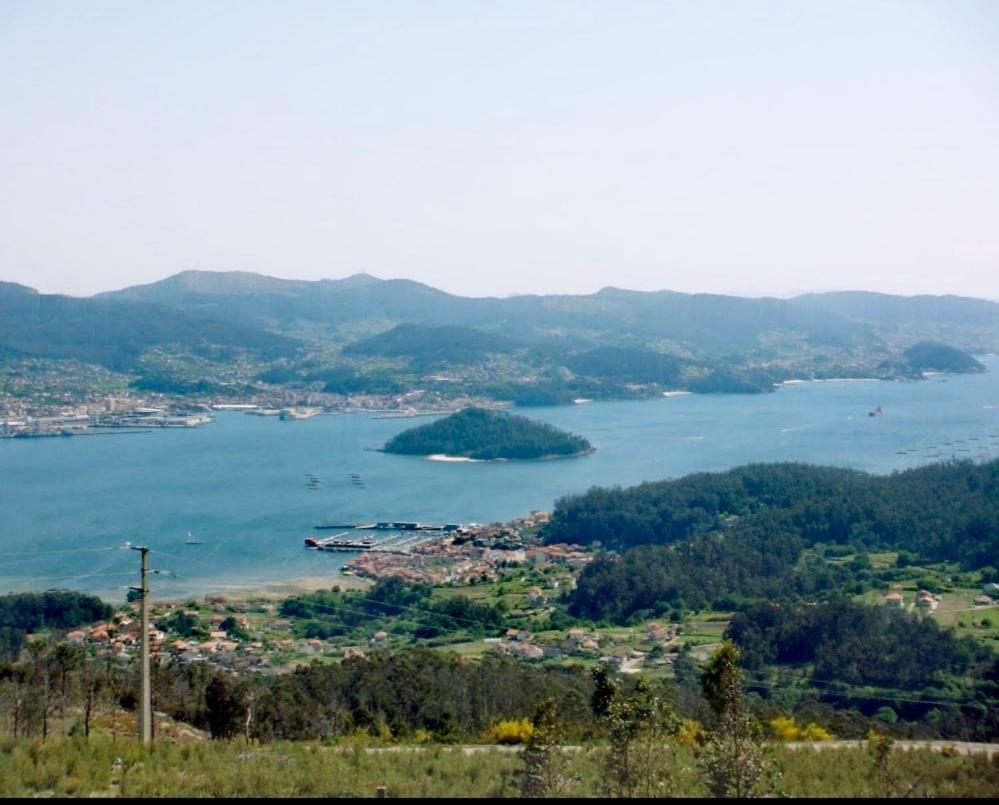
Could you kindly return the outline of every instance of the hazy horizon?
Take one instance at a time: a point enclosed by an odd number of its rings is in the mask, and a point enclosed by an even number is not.
[[[666,2],[426,2],[178,2],[170,5],[15,1],[0,5],[0,108],[0,278],[49,292],[81,296],[154,282],[184,270],[240,270],[288,279],[342,278],[357,273],[411,279],[463,297],[591,293],[603,287],[780,297],[827,289],[999,298],[999,5],[991,0],[692,3]]]
[[[615,288],[628,291],[663,292],[675,292],[693,294],[709,294],[750,298],[767,298],[790,299],[800,295],[845,292],[857,292],[884,293],[876,290],[864,288],[806,288],[780,293],[728,293],[712,291],[680,291],[674,288],[657,288],[639,289],[613,284],[599,286],[589,291],[557,292],[550,294],[538,294],[530,292],[513,292],[505,294],[470,294],[456,292],[427,283],[422,283],[455,296],[470,298],[511,298],[521,296],[544,295],[588,295],[607,288]],[[294,276],[279,276],[257,272],[246,272],[238,269],[218,271],[195,269],[209,273],[246,273],[275,279],[291,281],[340,281],[365,274],[379,281],[402,280],[421,281],[412,277],[400,276],[377,276],[368,272],[357,272],[342,276],[306,277]],[[18,283],[47,294],[52,293],[85,298],[141,285],[153,284],[193,270],[183,270],[151,281],[112,288],[105,288],[90,294],[65,294],[59,291],[49,291],[38,289],[28,283]],[[979,299],[999,303],[999,298],[994,298],[964,294],[908,294],[908,296],[953,296]]]

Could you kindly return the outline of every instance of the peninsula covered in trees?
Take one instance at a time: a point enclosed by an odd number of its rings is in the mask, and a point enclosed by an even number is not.
[[[623,623],[637,615],[658,616],[674,610],[714,608],[736,610],[759,601],[802,602],[842,594],[861,594],[873,581],[867,566],[823,561],[823,556],[839,553],[866,554],[872,551],[893,551],[911,562],[948,562],[992,579],[999,536],[999,460],[986,463],[958,462],[930,465],[885,477],[851,470],[788,463],[747,465],[722,473],[698,473],[675,480],[643,484],[626,489],[600,489],[561,499],[543,533],[547,542],[599,543],[622,553],[601,556],[584,570],[568,602],[574,616]]]
[[[565,432],[551,425],[506,413],[476,408],[469,408],[432,423],[407,430],[390,439],[383,447],[383,452],[407,455],[442,455],[480,460],[513,459],[537,459],[574,456],[592,452],[593,448],[585,438]]]

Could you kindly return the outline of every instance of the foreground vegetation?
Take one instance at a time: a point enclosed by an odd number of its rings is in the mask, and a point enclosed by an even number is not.
[[[994,796],[999,790],[999,760],[978,755],[963,758],[954,751],[893,751],[893,741],[873,731],[866,742],[851,748],[821,748],[831,735],[813,723],[801,727],[789,718],[772,719],[769,725],[776,741],[763,741],[762,725],[746,706],[738,652],[727,643],[699,674],[700,687],[710,714],[705,726],[680,718],[669,687],[642,683],[630,688],[605,672],[595,672],[589,705],[599,730],[593,740],[569,744],[561,706],[552,698],[541,700],[531,719],[499,721],[487,736],[503,743],[523,743],[523,748],[441,746],[428,742],[428,732],[415,733],[407,744],[397,744],[385,728],[377,740],[368,732],[355,733],[342,741],[261,742],[247,735],[209,743],[194,732],[163,738],[149,748],[105,731],[48,739],[0,739],[0,796],[372,796],[381,789],[387,796],[732,796],[771,795],[826,796]],[[805,738],[813,747],[787,748],[781,741]],[[207,702],[219,704],[210,689]]]
[[[205,797],[351,796],[372,797],[382,785],[389,797],[519,797],[518,774],[524,764],[518,754],[493,747],[469,755],[454,747],[432,744],[377,751],[365,739],[335,744],[284,742],[260,746],[239,742],[159,742],[147,751],[136,740],[102,736],[86,741],[78,738],[14,740],[0,738],[0,797],[56,796]],[[871,753],[864,748],[819,750],[776,747],[772,756],[782,770],[781,790],[788,796],[855,797],[877,795],[883,790],[873,777]],[[912,796],[990,797],[999,792],[999,765],[983,756],[949,756],[928,750],[892,752],[891,763],[901,793],[913,786]],[[564,772],[571,781],[565,795],[604,796],[602,776],[607,748],[599,747],[581,751],[566,751]],[[677,752],[677,796],[704,796],[709,793],[693,772],[693,754],[687,750]]]
[[[999,462],[931,466],[885,478],[805,465],[758,465],[625,490],[600,490],[561,502],[546,536],[585,540],[601,538],[622,553],[599,550],[570,567],[558,549],[532,549],[493,579],[431,587],[387,578],[363,591],[318,591],[257,608],[191,602],[159,610],[153,622],[167,634],[153,671],[154,704],[171,717],[222,737],[243,732],[257,740],[341,739],[358,731],[408,740],[419,734],[448,742],[479,741],[498,721],[529,719],[543,700],[554,699],[569,738],[590,741],[603,729],[587,705],[594,692],[589,670],[605,667],[672,684],[680,717],[706,724],[709,713],[697,679],[699,666],[728,638],[743,652],[752,712],[763,723],[785,716],[812,722],[843,738],[862,738],[873,726],[896,737],[990,741],[999,733],[999,660],[995,652],[992,585],[996,569],[985,561],[994,543]],[[0,711],[13,735],[56,734],[55,713],[134,706],[137,685],[129,651],[79,633],[65,640],[64,630],[109,614],[96,598],[52,592],[0,598]],[[223,637],[200,647],[217,628]]]

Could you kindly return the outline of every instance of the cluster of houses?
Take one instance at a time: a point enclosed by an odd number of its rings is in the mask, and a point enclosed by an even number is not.
[[[915,599],[909,606],[914,605],[918,610],[933,611],[940,605],[941,597],[926,590],[920,590],[916,592]],[[999,584],[990,582],[983,585],[982,593],[974,598],[972,602],[973,606],[992,606],[999,597]],[[901,609],[906,607],[906,601],[900,585],[895,585],[891,591],[884,598],[885,603],[888,607]]]
[[[523,532],[548,521],[551,514],[539,511],[510,522],[479,526],[465,533],[416,545],[397,552],[373,550],[359,554],[345,564],[344,572],[374,579],[394,577],[421,584],[467,583],[496,580],[502,567],[527,564],[535,566],[553,563],[563,563],[578,570],[594,559],[593,554],[578,545],[559,544],[546,546],[525,544]]]
[[[92,646],[99,656],[111,656],[121,659],[128,659],[141,644],[142,630],[139,620],[124,613],[117,613],[112,620],[96,623],[85,629],[79,629],[68,632],[65,636],[67,643]],[[151,652],[161,652],[169,636],[164,632],[150,625],[149,632]]]
[[[227,616],[216,614],[208,617],[207,634],[194,639],[173,638],[166,632],[151,624],[148,631],[151,657],[155,659],[175,658],[183,662],[204,662],[229,668],[238,667],[247,668],[264,667],[270,664],[266,655],[272,648],[293,648],[297,642],[289,639],[266,645],[262,641],[237,640],[219,626]],[[68,643],[89,646],[96,656],[108,656],[124,661],[134,658],[141,644],[142,632],[140,618],[126,612],[119,612],[111,620],[68,632],[64,638]],[[190,617],[201,617],[196,610],[179,610]],[[235,622],[245,629],[248,625],[246,619],[237,617]],[[160,620],[162,616],[158,613],[154,620]]]
[[[925,590],[919,590],[916,594],[914,603],[917,608],[923,610],[932,611],[936,609],[941,601],[941,597]],[[884,597],[885,603],[888,607],[900,609],[905,608],[906,604],[904,595],[901,589],[895,588]]]
[[[996,600],[999,599],[999,583],[990,582],[984,584],[982,588],[982,593],[973,600],[974,606],[990,606],[996,603]]]
[[[488,638],[484,640],[495,650],[517,658],[529,660],[554,659],[566,657],[590,657],[613,666],[624,673],[636,673],[643,667],[656,667],[669,664],[675,659],[665,652],[648,652],[624,646],[631,639],[626,635],[603,637],[582,628],[571,628],[558,638],[539,642],[531,632],[526,630],[510,629],[501,638]],[[657,646],[664,647],[676,639],[676,626],[653,623],[647,627],[644,639],[653,649]]]
[[[215,614],[207,614],[172,604],[159,605],[153,611],[153,620],[162,623],[165,618],[178,614],[197,619],[199,637],[185,638],[149,625],[150,655],[156,661],[175,660],[184,663],[203,663],[232,670],[259,670],[270,669],[283,674],[287,669],[282,663],[273,661],[275,654],[291,653],[299,657],[334,656],[365,658],[368,649],[389,646],[389,634],[383,630],[375,631],[367,645],[341,648],[317,638],[302,639],[291,636],[292,622],[283,618],[268,618],[267,626],[270,636],[265,640],[247,638],[251,626],[246,616],[232,613],[225,599],[206,597],[206,604],[215,609]],[[135,658],[141,643],[141,623],[134,613],[120,612],[108,621],[95,624],[88,628],[71,631],[64,637],[68,642],[92,647],[97,656],[111,656],[124,661]],[[236,624],[232,629],[241,633],[240,639],[221,626],[229,618]],[[272,614],[276,608],[273,604],[264,604],[259,608]]]

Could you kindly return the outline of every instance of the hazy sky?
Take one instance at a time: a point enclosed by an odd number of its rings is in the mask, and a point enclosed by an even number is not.
[[[184,269],[238,269],[296,278],[340,277],[363,270],[384,277],[410,277],[456,293],[589,292],[603,286],[758,294],[844,288],[999,297],[999,0],[784,2],[475,0],[105,2],[0,0],[0,277],[51,292],[84,294],[152,281]]]

